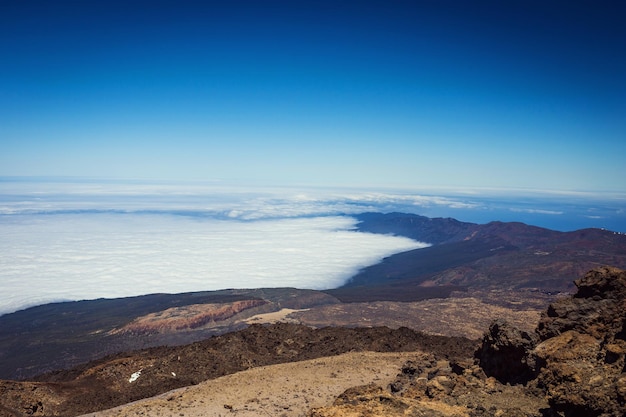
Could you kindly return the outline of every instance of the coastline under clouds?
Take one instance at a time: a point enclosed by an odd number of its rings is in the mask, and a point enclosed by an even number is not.
[[[385,212],[398,211],[436,217],[450,217],[480,223],[496,220],[524,222],[557,230],[570,230],[614,224],[616,231],[626,231],[623,201],[618,198],[600,201],[578,195],[554,198],[502,195],[487,197],[472,193],[451,196],[431,195],[405,191],[376,191],[305,188],[230,186],[219,183],[165,184],[129,182],[51,182],[0,179],[0,314],[53,301],[119,297],[161,292],[169,293],[233,288],[286,287],[323,289],[341,286],[361,268],[373,264],[392,254],[424,246],[428,244],[400,237],[356,232],[356,220],[350,215],[370,211]]]
[[[55,301],[121,297],[162,292],[171,293],[232,288],[289,287],[324,289],[340,286],[361,268],[378,262],[384,257],[394,253],[426,246],[406,238],[355,232],[355,219],[343,216],[275,219],[243,222],[238,220],[222,220],[167,214],[85,212],[60,214],[30,214],[6,217],[0,222],[3,238],[0,242],[0,280],[3,288],[0,295],[0,315],[26,307]]]

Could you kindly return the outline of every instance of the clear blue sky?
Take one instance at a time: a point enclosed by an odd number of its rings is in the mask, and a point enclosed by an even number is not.
[[[62,176],[190,180],[232,179],[294,184],[421,187],[485,187],[626,192],[626,3],[621,1],[246,1],[57,1],[1,0],[0,11],[0,176]]]

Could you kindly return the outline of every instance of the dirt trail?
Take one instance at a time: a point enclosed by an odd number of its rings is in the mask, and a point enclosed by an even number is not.
[[[414,359],[422,354],[417,352],[391,353],[353,352],[336,356],[304,361],[255,368],[201,383],[195,386],[178,389],[158,396],[111,409],[85,415],[94,417],[173,416],[223,416],[254,417],[260,416],[289,417],[304,416],[310,409],[331,404],[335,398],[347,389],[354,386],[375,383],[384,387],[394,380],[404,362],[409,359]]]

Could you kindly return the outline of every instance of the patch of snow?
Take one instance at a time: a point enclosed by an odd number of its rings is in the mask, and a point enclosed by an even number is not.
[[[140,377],[142,370],[140,370],[138,371],[133,373],[130,377],[128,381],[131,383],[135,381]]]

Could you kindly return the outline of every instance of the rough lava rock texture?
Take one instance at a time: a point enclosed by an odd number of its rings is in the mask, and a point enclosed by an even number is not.
[[[510,325],[506,321],[498,319],[492,322],[487,333],[484,335],[481,347],[475,354],[486,375],[493,377],[504,383],[525,383],[534,376],[534,364],[529,362],[529,353],[535,346],[538,340],[536,336],[520,330]]]
[[[347,352],[378,351],[384,352],[401,351],[409,352],[423,350],[452,358],[469,356],[475,348],[475,342],[467,339],[427,335],[405,328],[393,330],[385,327],[363,328],[328,327],[317,329],[295,324],[279,323],[271,325],[252,325],[243,330],[222,335],[184,346],[158,347],[113,355],[67,370],[40,375],[35,382],[13,381],[0,381],[0,417],[23,415],[23,410],[38,410],[39,415],[69,417],[106,409],[160,394],[175,389],[198,384],[204,381],[256,367],[334,356]]]
[[[563,299],[551,304],[539,323],[537,331],[542,340],[555,336],[570,330],[591,335],[596,338],[615,338],[619,333],[624,340],[624,325],[626,306],[626,283],[625,272],[616,268],[604,267],[589,272],[582,278],[574,282],[578,290],[572,298]]]
[[[602,267],[589,272],[582,278],[575,281],[578,291],[574,296],[559,300],[551,304],[541,318],[536,330],[536,335],[531,336],[501,321],[493,322],[476,355],[485,373],[504,383],[524,383],[544,391],[553,410],[566,417],[583,416],[622,417],[626,415],[626,339],[625,335],[626,311],[626,271],[608,267]]]
[[[404,416],[423,417],[542,417],[551,416],[547,401],[541,393],[531,391],[522,385],[502,384],[493,377],[487,377],[480,367],[470,361],[461,361],[438,359],[431,354],[423,354],[405,363],[395,381],[391,383],[387,389],[370,384],[350,389],[339,396],[332,406],[314,409],[309,413],[309,417],[350,417],[373,416],[398,417]]]
[[[524,332],[499,319],[493,322],[477,350],[477,343],[468,339],[430,336],[404,328],[393,330],[386,328],[350,328],[342,327],[314,329],[297,324],[253,325],[246,329],[185,346],[155,348],[116,355],[70,370],[40,376],[39,382],[0,381],[0,416],[42,415],[71,416],[110,407],[255,367],[331,356],[354,351],[406,351],[415,356],[400,369],[396,378],[385,385],[361,385],[349,389],[339,396],[333,405],[306,410],[311,417],[401,416],[480,417],[626,417],[626,271],[604,267],[589,272],[575,283],[579,291],[575,295],[551,304],[540,320],[535,333]],[[355,367],[337,368],[328,378],[334,378]],[[279,415],[292,415],[287,403]],[[234,409],[224,408],[223,414],[237,414]],[[320,379],[317,386],[328,384],[328,380]]]
[[[574,296],[554,302],[543,315],[534,335],[521,331],[502,320],[495,320],[483,338],[481,347],[475,353],[476,363],[435,359],[427,355],[416,361],[407,362],[396,379],[386,389],[370,386],[356,387],[345,392],[332,406],[313,410],[309,417],[389,416],[496,417],[504,416],[571,417],[626,417],[626,271],[608,267],[603,267],[591,271],[574,283],[579,290]]]
[[[575,283],[579,290],[574,297],[558,301],[550,306],[540,322],[537,331],[542,340],[532,352],[537,368],[537,385],[546,391],[551,407],[568,417],[583,416],[622,417],[626,415],[626,341],[624,335],[626,312],[626,271],[606,267],[591,271]]]

